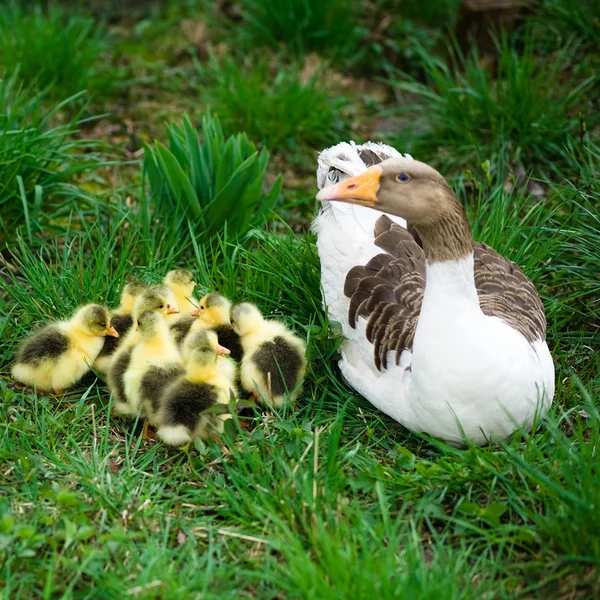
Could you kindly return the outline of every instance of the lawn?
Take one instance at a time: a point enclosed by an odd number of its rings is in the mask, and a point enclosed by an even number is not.
[[[245,0],[235,3],[187,0],[141,3],[53,1],[4,3],[0,9],[0,532],[0,598],[58,598],[463,599],[520,598],[590,599],[600,597],[600,284],[600,10],[594,1],[542,0],[504,20],[507,30],[465,42],[452,34],[474,18],[455,0],[370,2],[333,0]],[[557,393],[549,416],[532,435],[518,435],[501,446],[456,448],[403,429],[345,386],[337,367],[338,335],[322,309],[318,258],[310,224],[316,209],[316,156],[321,149],[346,139],[384,141],[440,169],[465,204],[476,237],[520,264],[541,293],[548,320],[548,341],[557,369]],[[142,424],[111,416],[111,395],[102,378],[91,374],[64,396],[35,394],[9,378],[16,345],[32,328],[69,315],[85,301],[116,306],[121,288],[132,278],[155,284],[174,266],[193,270],[201,295],[210,290],[255,303],[267,314],[281,319],[307,341],[309,366],[301,397],[278,412],[256,409],[238,418],[224,444],[197,441],[187,452],[142,439]]]

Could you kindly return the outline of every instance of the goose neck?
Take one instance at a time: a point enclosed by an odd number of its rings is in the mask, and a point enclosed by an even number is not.
[[[410,229],[416,230],[422,244],[427,261],[430,265],[440,262],[458,261],[473,254],[473,238],[470,226],[464,208],[453,192],[449,191],[438,213],[416,223],[409,223]]]

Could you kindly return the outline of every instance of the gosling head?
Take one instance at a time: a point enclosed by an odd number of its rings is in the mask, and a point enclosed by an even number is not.
[[[443,176],[431,166],[415,160],[403,158],[391,158],[369,168],[361,174],[320,190],[316,199],[323,201],[337,201],[364,206],[402,217],[414,226],[427,225],[439,219],[457,202],[453,192]]]
[[[227,298],[220,294],[216,293],[209,293],[201,299],[198,306],[191,314],[195,316],[207,326],[216,326],[230,323],[231,302]]]
[[[184,343],[183,354],[186,358],[187,362],[201,366],[206,366],[213,365],[216,361],[218,355],[227,354],[231,352],[219,344],[217,334],[209,330],[203,330],[201,331],[192,333],[188,335]]]
[[[179,309],[175,305],[172,292],[165,285],[158,285],[150,288],[137,298],[134,305],[133,315],[135,319],[145,311],[156,310],[165,317],[169,314],[179,313]]]
[[[191,296],[196,286],[196,283],[193,279],[193,274],[191,271],[184,269],[176,269],[168,272],[164,280],[165,285],[171,288],[178,288],[187,297]]]
[[[137,281],[132,281],[125,285],[121,294],[120,305],[119,309],[127,313],[132,312],[137,297],[141,296],[148,288],[147,284]]]
[[[98,304],[90,304],[79,309],[75,316],[75,320],[80,330],[88,335],[101,337],[110,336],[117,338],[120,336],[115,328],[110,325],[110,314],[107,308]]]
[[[138,316],[135,324],[137,330],[143,339],[149,339],[162,334],[168,335],[168,329],[163,316],[159,310],[146,310]]]
[[[263,316],[257,307],[250,303],[241,303],[234,306],[231,310],[231,317],[230,315],[231,324],[234,330],[238,335],[243,336],[256,330],[260,327],[264,320]]]

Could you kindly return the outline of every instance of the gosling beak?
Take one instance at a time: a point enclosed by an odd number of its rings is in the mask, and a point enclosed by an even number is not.
[[[380,166],[374,165],[359,175],[320,190],[316,197],[319,201],[338,201],[372,207],[378,202],[377,196],[382,170]]]
[[[117,338],[121,337],[119,335],[119,334],[116,329],[112,326],[110,326],[107,330],[105,335]]]
[[[229,349],[217,343],[216,350],[217,354],[220,355],[228,355],[231,353]]]
[[[200,312],[199,306],[192,311],[191,316],[197,317],[198,315],[199,317],[199,310]]]
[[[180,309],[177,307],[172,306],[167,309],[167,314],[175,314],[180,313]]]

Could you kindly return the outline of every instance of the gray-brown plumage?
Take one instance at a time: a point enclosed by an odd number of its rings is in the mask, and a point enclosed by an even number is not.
[[[425,255],[421,247],[407,230],[394,223],[385,215],[378,219],[375,230],[375,244],[387,252],[371,259],[367,265],[354,267],[347,275],[344,292],[350,299],[348,322],[354,329],[358,317],[367,318],[366,337],[374,345],[374,357],[377,368],[387,367],[387,354],[390,350],[395,352],[396,365],[403,350],[411,349],[421,307],[425,284]],[[480,306],[484,314],[498,317],[523,334],[529,342],[545,338],[546,323],[543,306],[532,282],[526,277],[518,266],[482,243],[473,243],[474,275]]]
[[[182,426],[191,431],[196,430],[202,418],[202,413],[217,403],[218,395],[215,386],[205,383],[193,383],[184,378],[182,378],[169,388],[168,393],[164,398],[164,411],[162,419],[162,425],[171,427]]]
[[[124,375],[130,364],[133,347],[131,346],[115,357],[115,359],[108,374],[108,383],[118,402],[126,402],[126,396],[124,386]]]
[[[161,397],[166,389],[174,380],[183,375],[185,371],[182,365],[175,363],[167,363],[164,365],[151,366],[141,379],[140,394],[143,403],[148,409],[154,413],[158,411]]]
[[[178,320],[171,324],[169,324],[169,328],[170,332],[178,347],[181,347],[193,324],[196,320],[196,318],[188,315],[182,315]]]
[[[156,422],[159,427],[156,435],[169,445],[180,446],[188,443],[196,437],[206,438],[216,431],[222,431],[224,420],[228,417],[222,409],[219,415],[212,413],[206,414],[207,410],[216,405],[225,409],[230,400],[236,401],[233,389],[233,381],[220,370],[219,365],[220,359],[217,354],[219,346],[216,334],[208,329],[198,332],[192,332],[185,342],[185,353],[188,357],[185,372],[175,379],[161,394],[159,405],[156,409]]]
[[[108,336],[105,338],[103,346],[97,358],[113,355],[118,346],[133,324],[132,316],[127,314],[113,314],[111,317],[111,325],[116,329],[119,334],[119,338]]]
[[[230,355],[232,359],[238,362],[242,360],[244,353],[240,338],[240,336],[234,331],[232,325],[224,324],[211,328],[217,335],[219,344],[230,350]]]
[[[57,394],[77,383],[90,369],[102,347],[106,336],[118,336],[119,334],[111,324],[109,311],[105,306],[90,304],[79,309],[69,320],[56,322],[36,332],[32,336],[25,340],[17,353],[17,359],[12,369],[12,376],[18,381],[44,391],[54,390]]]
[[[274,320],[264,319],[257,307],[249,303],[242,303],[233,307],[231,313],[231,322],[236,333],[240,335],[244,353],[240,373],[242,386],[247,392],[256,394],[260,398],[265,396],[274,407],[281,407],[287,394],[292,400],[298,395],[300,383],[305,374],[306,364],[306,349],[303,340],[294,335],[281,323]]]
[[[278,396],[292,392],[297,384],[303,371],[305,362],[304,355],[292,344],[282,337],[276,336],[273,340],[266,342],[252,355],[251,360],[259,371],[270,376],[270,385],[272,394]]]
[[[36,366],[46,359],[52,359],[58,357],[63,354],[68,350],[70,343],[69,339],[58,327],[50,325],[36,333],[36,335],[26,340],[20,348],[17,357],[17,362],[29,365]]]

